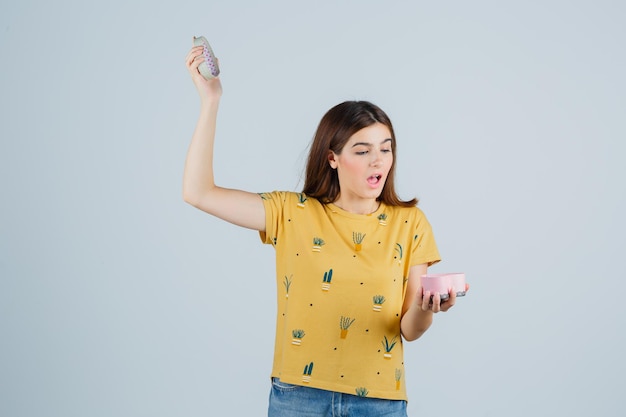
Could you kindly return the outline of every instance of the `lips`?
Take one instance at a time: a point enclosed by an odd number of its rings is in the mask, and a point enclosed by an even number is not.
[[[369,177],[368,177],[367,181],[370,185],[375,186],[379,184],[382,178],[382,175],[380,174],[375,174]]]

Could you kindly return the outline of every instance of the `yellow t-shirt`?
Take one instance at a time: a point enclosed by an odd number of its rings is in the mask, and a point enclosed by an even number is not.
[[[400,321],[406,282],[411,266],[426,263],[430,265],[440,260],[430,224],[420,209],[389,206],[382,204],[376,212],[369,215],[360,215],[347,212],[332,204],[322,204],[316,199],[294,192],[261,193],[266,213],[266,231],[261,233],[262,242],[275,246],[278,307],[274,358],[272,375],[288,383],[356,395],[390,399],[406,399],[402,340],[400,332]]]

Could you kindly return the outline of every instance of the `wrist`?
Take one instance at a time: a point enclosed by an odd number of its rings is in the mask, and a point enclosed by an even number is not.
[[[200,108],[201,113],[216,113],[219,107],[219,99],[201,99],[201,103]]]

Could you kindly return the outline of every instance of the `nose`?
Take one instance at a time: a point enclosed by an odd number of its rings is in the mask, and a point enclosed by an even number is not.
[[[371,153],[372,157],[371,164],[372,166],[377,167],[382,165],[382,153],[378,151]]]

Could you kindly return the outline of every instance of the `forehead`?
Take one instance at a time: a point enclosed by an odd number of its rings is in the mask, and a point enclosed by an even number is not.
[[[350,137],[346,145],[351,146],[358,144],[379,145],[389,139],[391,139],[391,133],[389,129],[386,125],[380,123],[376,123],[358,131]]]

